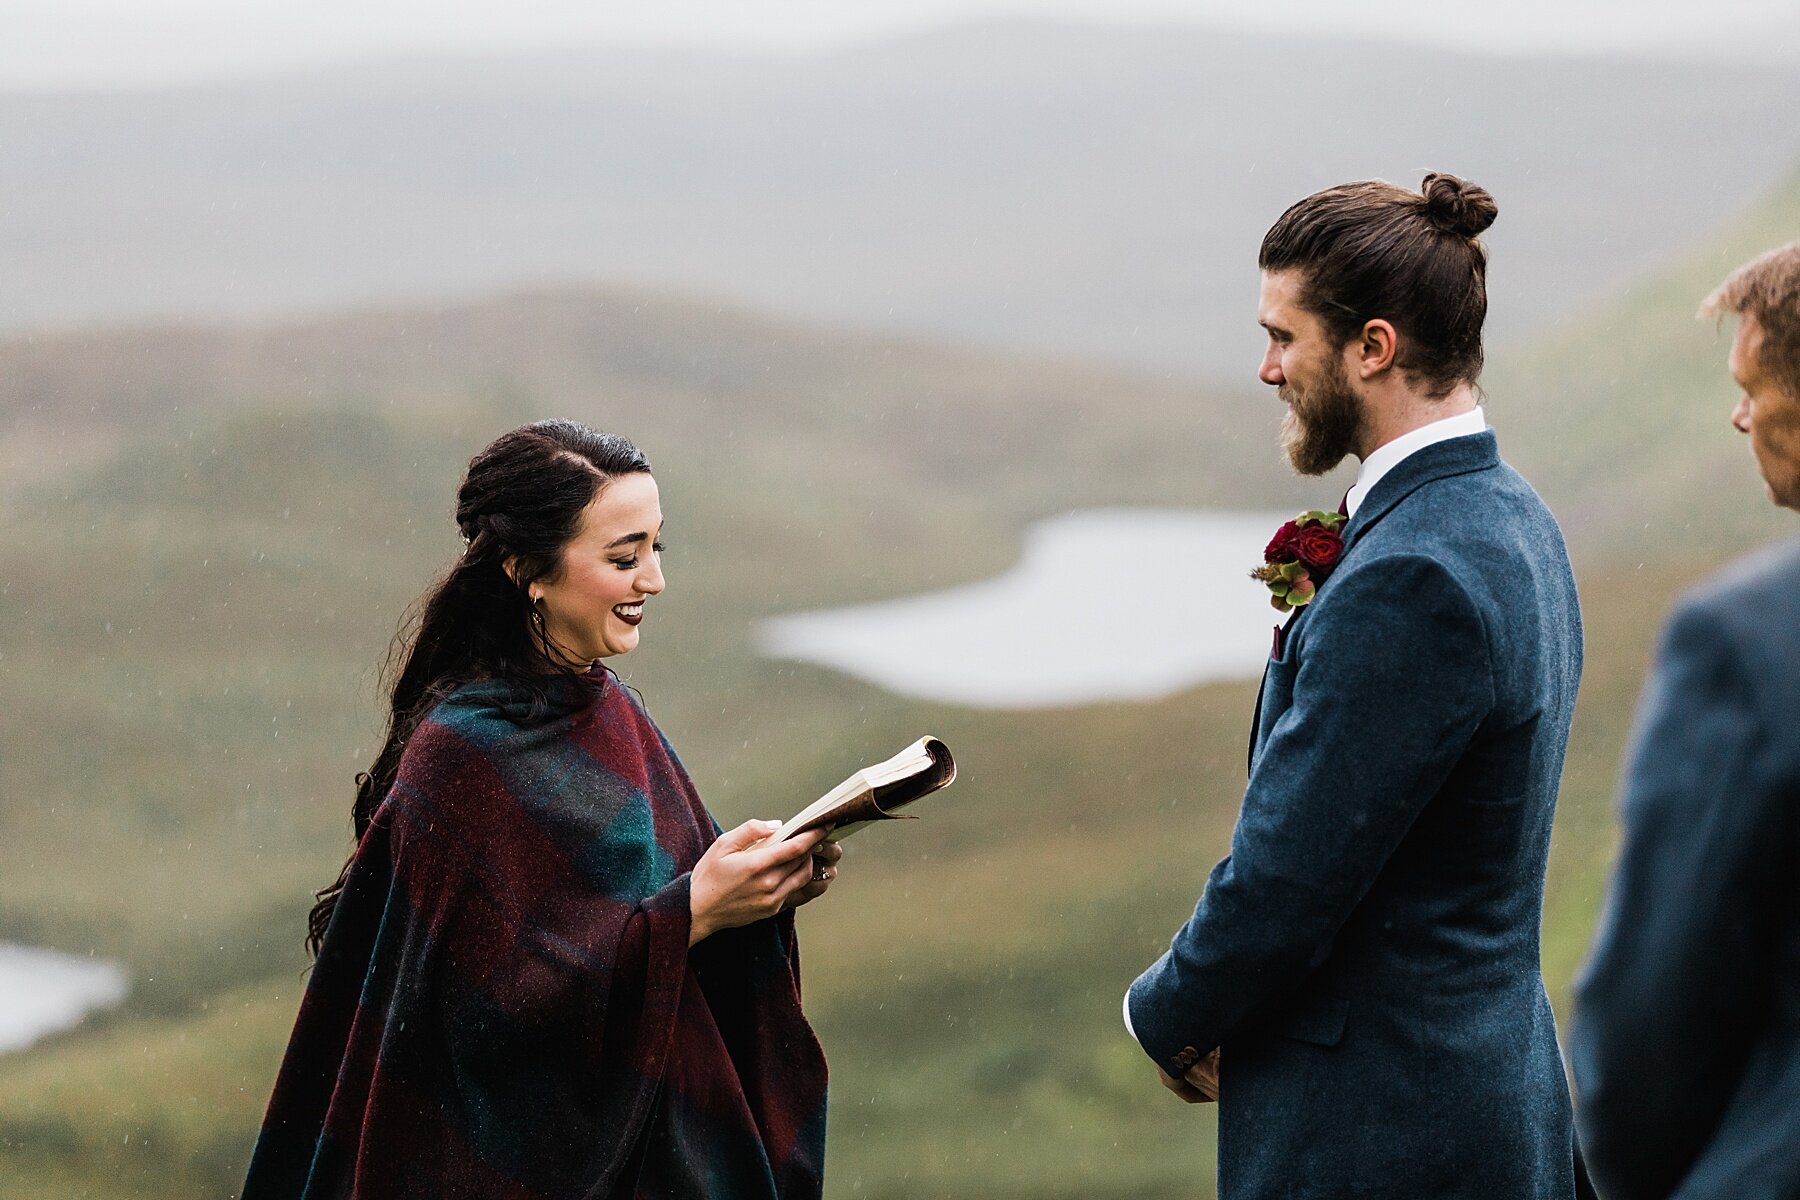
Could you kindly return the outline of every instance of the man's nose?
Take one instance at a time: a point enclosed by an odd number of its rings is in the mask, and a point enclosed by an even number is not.
[[[1279,356],[1272,347],[1266,354],[1259,368],[1258,375],[1261,381],[1272,386],[1278,386],[1286,382],[1281,367]]]
[[[1748,395],[1741,395],[1732,411],[1730,419],[1732,426],[1741,433],[1748,434],[1751,428],[1751,407]]]

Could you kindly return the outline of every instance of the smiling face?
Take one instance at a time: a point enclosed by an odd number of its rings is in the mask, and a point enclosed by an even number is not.
[[[1791,509],[1800,509],[1800,399],[1777,385],[1760,364],[1764,332],[1756,318],[1747,313],[1741,316],[1729,357],[1730,372],[1742,391],[1730,418],[1734,427],[1749,437],[1751,451],[1773,503]]]
[[[556,572],[532,584],[532,593],[544,618],[550,645],[567,666],[586,666],[591,660],[627,653],[638,645],[645,600],[662,592],[665,585],[660,563],[662,518],[657,486],[651,474],[640,472],[613,477],[583,512],[578,533],[564,548]]]
[[[1321,320],[1300,303],[1304,282],[1301,271],[1294,269],[1263,272],[1257,319],[1270,336],[1258,377],[1277,388],[1277,395],[1289,408],[1282,427],[1282,445],[1293,468],[1303,475],[1316,476],[1330,471],[1358,447],[1365,420],[1363,400],[1352,387],[1344,359],[1347,347],[1335,345]]]

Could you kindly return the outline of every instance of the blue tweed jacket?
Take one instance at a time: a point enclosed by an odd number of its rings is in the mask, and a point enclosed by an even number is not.
[[[1409,456],[1378,482],[1345,528],[1345,556],[1311,604],[1296,614],[1264,676],[1255,724],[1250,778],[1228,857],[1213,870],[1194,914],[1127,997],[1133,1029],[1151,1057],[1169,1074],[1220,1046],[1219,1196],[1224,1200],[1351,1200],[1356,1197],[1509,1200],[1574,1196],[1573,1122],[1556,1031],[1538,966],[1542,890],[1552,818],[1583,654],[1577,597],[1561,534],[1549,511],[1522,478],[1501,462],[1491,431],[1438,443]]]
[[[1643,699],[1623,788],[1624,843],[1595,951],[1580,986],[1570,1053],[1580,1096],[1581,1142],[1595,1180],[1608,1200],[1793,1200],[1800,1195],[1800,731],[1793,683],[1800,678],[1800,542],[1790,542],[1740,563],[1687,599],[1671,618]]]

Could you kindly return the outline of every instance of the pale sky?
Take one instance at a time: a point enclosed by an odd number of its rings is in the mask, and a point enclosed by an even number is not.
[[[1494,53],[1645,53],[1718,57],[1736,52],[1800,62],[1800,19],[1791,0],[1520,0],[1468,5],[1435,0],[936,0],[448,0],[0,0],[0,89],[41,89],[135,86],[259,75],[356,59],[425,53],[473,53],[614,45],[694,45],[758,51],[811,51],[964,21],[1022,16],[1118,23],[1183,23],[1254,31],[1397,38]]]

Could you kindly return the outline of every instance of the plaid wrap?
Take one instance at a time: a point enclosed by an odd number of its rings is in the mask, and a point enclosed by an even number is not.
[[[689,872],[719,832],[672,749],[633,695],[608,672],[596,672],[547,722],[524,724],[519,699],[497,682],[466,686],[433,710],[408,743],[397,780],[360,843],[301,1006],[250,1167],[242,1198],[564,1200],[619,1197],[804,1198],[821,1194],[827,1076],[822,1052],[802,1012],[793,913],[714,935],[689,951]]]

